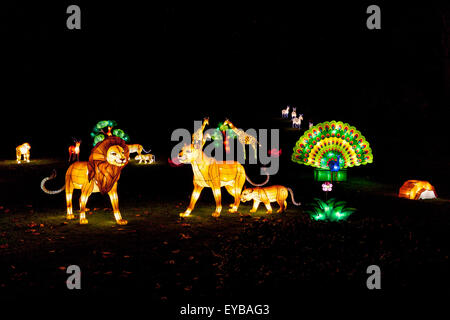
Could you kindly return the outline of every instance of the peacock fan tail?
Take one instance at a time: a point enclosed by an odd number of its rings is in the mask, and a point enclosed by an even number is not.
[[[339,161],[340,167],[345,168],[363,165],[373,162],[373,155],[369,144],[361,133],[354,127],[340,121],[331,121],[317,124],[304,133],[297,142],[293,150],[292,161],[302,164],[318,168],[329,169],[328,165],[330,161]]]

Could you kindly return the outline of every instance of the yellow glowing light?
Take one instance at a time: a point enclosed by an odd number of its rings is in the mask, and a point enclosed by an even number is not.
[[[135,158],[135,160],[139,160],[139,163],[150,164],[155,162],[155,156],[152,154],[138,154]]]
[[[246,179],[245,171],[243,167],[240,163],[233,161],[220,162],[212,158],[206,156],[201,149],[197,149],[193,144],[185,146],[180,152],[178,158],[181,163],[188,163],[192,165],[194,176],[193,180],[194,188],[189,206],[184,212],[179,214],[182,218],[190,215],[203,188],[207,187],[212,189],[216,204],[216,209],[211,215],[215,217],[219,217],[222,209],[221,200],[221,187],[225,186],[227,190],[234,198],[234,203],[228,212],[237,212],[240,201],[240,197],[241,191]]]
[[[134,153],[138,153],[136,154],[141,155],[142,151],[144,150],[142,145],[138,144],[128,144],[127,146],[129,150],[130,155],[131,154]]]
[[[260,145],[256,138],[253,136],[244,132],[243,130],[237,128],[230,120],[226,119],[223,124],[229,126],[232,131],[236,134],[238,141],[242,144],[244,156],[244,160],[246,158],[246,154],[245,147],[246,144],[251,146],[254,152],[255,159],[256,157],[257,159],[257,154],[256,147],[257,145],[261,146]]]
[[[74,189],[81,189],[80,204],[80,224],[87,224],[86,213],[86,204],[91,193],[100,192],[103,194],[107,193],[110,198],[116,222],[121,225],[127,224],[126,220],[122,219],[119,209],[117,190],[117,185],[121,171],[128,162],[129,156],[129,150],[124,140],[115,136],[110,136],[95,146],[91,153],[88,162],[75,162],[67,169],[65,184],[61,189],[53,191],[49,190],[45,187],[45,182],[56,177],[56,171],[49,177],[43,179],[41,183],[41,189],[48,194],[56,194],[65,190],[66,194],[67,210],[67,219],[74,219],[72,204],[72,195]]]
[[[23,157],[23,161],[28,162],[30,162],[30,151],[31,147],[29,143],[23,143],[23,144],[16,147],[16,157],[17,163],[19,163],[20,164],[22,160],[22,155]]]
[[[253,206],[250,212],[255,213],[261,201],[265,205],[267,210],[266,213],[271,215],[272,211],[271,202],[277,202],[280,207],[277,212],[278,213],[285,211],[287,208],[287,199],[290,193],[292,202],[298,206],[302,204],[295,202],[292,189],[279,185],[276,185],[263,188],[252,188],[244,189],[241,195],[242,202],[250,201],[253,200]]]
[[[251,184],[256,185],[246,176],[244,168],[239,162],[233,161],[218,161],[214,158],[206,156],[202,150],[204,142],[203,130],[208,122],[208,118],[205,118],[203,125],[200,129],[196,131],[192,137],[192,144],[183,147],[178,156],[179,163],[191,164],[194,176],[193,179],[194,189],[192,193],[190,202],[187,209],[183,213],[179,213],[181,217],[188,217],[192,211],[204,187],[212,189],[216,204],[216,208],[212,215],[214,217],[219,217],[222,210],[221,197],[221,187],[225,187],[229,194],[234,197],[234,202],[230,207],[229,212],[233,213],[237,212],[240,203],[241,193],[244,184],[247,179]],[[268,174],[266,181],[258,186],[263,186],[269,179]],[[229,127],[234,127],[227,119]]]
[[[399,197],[404,198],[416,200],[423,199],[431,199],[438,198],[434,187],[430,183],[426,181],[414,180],[407,180],[402,186],[399,191]]]
[[[202,126],[192,134],[192,145],[197,149],[202,149],[206,141],[209,137],[209,135],[204,135],[203,133],[206,126],[207,125],[209,125],[209,117],[207,117],[203,119],[203,121]]]

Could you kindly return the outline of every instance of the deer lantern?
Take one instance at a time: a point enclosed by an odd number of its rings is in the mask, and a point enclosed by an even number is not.
[[[74,160],[76,157],[76,161],[79,161],[79,157],[80,149],[81,140],[77,141],[79,140],[74,139],[75,145],[73,145],[69,146],[69,163],[72,159],[72,155]]]

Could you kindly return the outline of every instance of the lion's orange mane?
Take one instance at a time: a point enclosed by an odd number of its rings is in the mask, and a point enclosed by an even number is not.
[[[94,179],[101,193],[104,194],[109,192],[113,186],[120,178],[121,170],[126,166],[118,167],[107,162],[107,152],[109,148],[115,145],[118,145],[122,147],[125,153],[126,161],[125,165],[128,164],[129,154],[129,150],[124,140],[118,137],[112,136],[100,142],[93,148],[88,163],[88,178],[90,182],[93,178]]]

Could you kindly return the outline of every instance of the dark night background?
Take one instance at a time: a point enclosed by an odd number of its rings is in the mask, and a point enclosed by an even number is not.
[[[241,127],[258,127],[256,120],[277,116],[286,104],[295,105],[306,117],[319,121],[333,119],[347,121],[361,130],[374,147],[378,164],[400,166],[418,161],[428,161],[448,150],[443,112],[448,104],[449,70],[448,61],[449,33],[449,7],[427,2],[420,4],[379,4],[382,8],[382,30],[369,30],[365,27],[367,2],[357,4],[331,3],[303,4],[297,7],[285,4],[248,4],[232,3],[170,5],[158,4],[141,5],[109,2],[100,4],[78,1],[82,11],[82,27],[80,31],[65,29],[67,2],[58,4],[33,4],[18,2],[5,4],[1,12],[1,37],[3,52],[2,119],[3,143],[2,158],[14,157],[13,147],[24,141],[31,141],[34,156],[55,154],[54,148],[66,149],[73,136],[89,140],[88,134],[97,120],[116,119],[135,141],[161,149],[168,142],[161,135],[169,136],[172,130],[179,127],[192,128],[192,121],[208,115],[218,121],[224,116],[251,119],[241,123]]]
[[[14,159],[16,146],[26,141],[31,143],[31,159],[47,157],[65,158],[73,137],[82,138],[81,159],[87,159],[92,141],[88,134],[99,120],[114,119],[130,135],[132,143],[141,143],[164,162],[174,144],[170,139],[172,130],[182,127],[192,130],[194,121],[209,115],[212,128],[227,116],[244,128],[271,128],[273,118],[279,117],[282,108],[289,104],[305,115],[305,125],[310,118],[316,123],[329,120],[341,120],[355,126],[368,140],[374,152],[374,163],[357,171],[396,184],[412,178],[430,180],[439,188],[448,181],[449,149],[446,113],[450,100],[450,5],[422,1],[418,3],[366,1],[351,4],[343,1],[289,4],[273,2],[267,4],[232,2],[169,4],[163,3],[64,1],[52,3],[9,1],[0,9],[0,39],[3,56],[2,60],[0,96],[2,144],[0,159]],[[75,3],[81,7],[81,30],[67,30],[66,25],[66,7]],[[366,9],[371,3],[381,6],[381,30],[368,30]],[[179,194],[190,194],[190,181],[186,181],[186,187]],[[288,164],[291,150],[284,148],[283,153]]]

